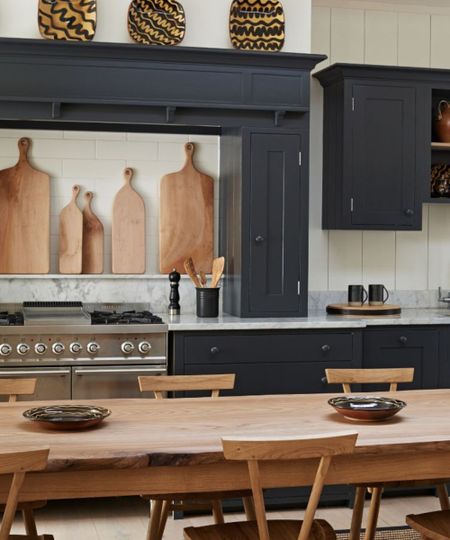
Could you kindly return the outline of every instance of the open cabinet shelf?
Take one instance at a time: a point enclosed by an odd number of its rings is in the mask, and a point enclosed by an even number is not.
[[[432,142],[431,144],[431,148],[434,150],[450,151],[450,143],[436,142]]]

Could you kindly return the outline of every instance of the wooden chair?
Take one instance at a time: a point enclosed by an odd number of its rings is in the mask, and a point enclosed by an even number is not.
[[[0,395],[9,397],[8,402],[16,402],[18,396],[30,395],[34,394],[36,386],[36,379],[30,378],[18,378],[14,379],[0,379]],[[18,504],[18,510],[21,511],[27,535],[32,536],[38,536],[33,510],[40,508],[46,505],[46,501],[35,501],[37,502],[21,503]],[[0,512],[4,510],[4,506],[0,504]]]
[[[450,537],[450,510],[443,510],[415,515],[408,515],[406,518],[406,523],[412,528],[421,534],[424,540],[448,540]]]
[[[49,450],[48,448],[24,452],[4,453],[0,453],[0,475],[13,475],[0,527],[0,540],[53,540],[53,536],[49,535],[11,535],[10,533],[16,512],[19,506],[18,501],[20,490],[25,478],[26,472],[39,471],[46,467]]]
[[[325,369],[327,382],[341,384],[345,393],[351,393],[351,384],[389,384],[389,392],[396,392],[399,383],[409,383],[413,381],[414,375],[414,368],[388,368],[384,369]],[[364,507],[366,488],[371,492],[371,499],[365,535],[365,540],[373,540],[375,536],[383,488],[388,487],[398,487],[423,486],[430,485],[431,481],[411,482],[399,482],[385,483],[376,486],[362,485],[357,485],[356,489],[352,520],[349,540],[359,540]],[[442,510],[450,508],[449,498],[445,481],[432,481],[435,482]]]
[[[147,540],[161,540],[164,532],[169,512],[177,510],[185,511],[205,508],[205,503],[212,509],[213,517],[216,524],[224,523],[224,517],[220,500],[227,498],[242,498],[246,514],[251,520],[255,517],[253,504],[250,491],[241,491],[221,493],[216,492],[200,494],[183,494],[159,496],[143,496],[151,501],[151,507],[150,520],[147,535]],[[218,398],[221,390],[230,390],[234,388],[235,380],[235,374],[226,374],[222,375],[200,375],[166,376],[139,376],[138,381],[141,392],[151,392],[158,401],[164,399],[167,392],[180,392],[203,391],[210,392],[212,399]]]
[[[256,512],[256,521],[239,522],[199,527],[189,527],[184,530],[184,540],[336,540],[336,534],[327,521],[314,519],[328,470],[333,456],[353,453],[357,437],[357,432],[346,432],[293,438],[278,439],[263,438],[259,439],[245,438],[226,438],[222,439],[225,458],[230,460],[247,461],[248,468]],[[308,459],[319,458],[317,470],[303,521],[289,520],[267,520],[265,510],[259,466],[260,461],[274,460],[279,461]]]

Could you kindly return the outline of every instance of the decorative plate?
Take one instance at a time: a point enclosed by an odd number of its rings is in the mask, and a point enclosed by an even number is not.
[[[128,13],[128,31],[131,38],[137,43],[149,45],[177,45],[183,40],[185,33],[186,20],[183,6],[175,0],[133,0],[130,5]]]
[[[57,40],[82,41],[89,41],[93,39],[96,30],[97,14],[96,0],[39,0],[38,18],[39,30],[41,35],[44,39]]]
[[[229,28],[231,43],[235,48],[245,50],[272,51],[280,51],[284,45],[285,35],[285,17],[283,7],[279,0],[233,0],[230,10]]]
[[[94,426],[102,421],[111,414],[110,410],[99,406],[83,405],[52,405],[29,409],[23,413],[24,417],[41,425],[53,429],[70,430],[83,429]]]
[[[345,417],[353,420],[368,421],[378,421],[388,419],[397,413],[406,406],[406,402],[396,399],[384,397],[364,396],[340,396],[329,400],[328,403],[339,413]]]

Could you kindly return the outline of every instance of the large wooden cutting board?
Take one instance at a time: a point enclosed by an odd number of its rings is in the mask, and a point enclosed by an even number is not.
[[[104,229],[103,225],[99,219],[94,213],[91,206],[92,200],[94,196],[92,192],[89,191],[85,193],[85,205],[83,211],[83,233],[82,256],[82,274],[99,274],[103,273],[104,263]]]
[[[36,170],[29,164],[27,156],[30,145],[30,140],[26,138],[21,138],[18,143],[20,156],[18,162],[14,167],[6,169],[0,171],[0,273],[13,274],[45,274],[50,272],[50,178],[46,173]]]
[[[127,168],[124,173],[125,185],[120,189],[115,198],[113,207],[112,230],[112,271],[116,274],[141,274],[145,272],[146,266],[145,233],[145,205],[141,196],[135,191],[131,185],[133,174],[132,168]]]
[[[178,172],[166,175],[161,179],[160,202],[160,273],[170,273],[174,267],[179,273],[185,274],[184,260],[191,256],[197,270],[210,273],[212,268],[214,228],[214,184],[213,179],[195,168],[193,161],[195,147],[194,143],[187,143],[185,147],[186,161],[182,169]]]
[[[82,254],[83,232],[83,215],[77,204],[77,199],[81,189],[78,185],[74,185],[72,189],[72,198],[69,204],[60,212],[59,228],[59,272],[62,274],[80,274],[82,271]]]

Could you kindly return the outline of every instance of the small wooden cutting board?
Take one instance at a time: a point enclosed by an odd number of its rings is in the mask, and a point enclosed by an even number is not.
[[[19,161],[15,166],[0,171],[0,273],[9,274],[47,274],[50,270],[50,179],[49,175],[33,168],[28,161],[28,151],[30,147],[30,138],[21,138],[18,143],[19,149]]]
[[[214,184],[213,179],[195,168],[193,161],[195,147],[194,143],[187,143],[185,147],[186,159],[184,166],[180,171],[164,176],[161,181],[160,208],[160,273],[170,273],[174,268],[180,273],[185,274],[184,261],[191,256],[197,271],[210,273],[212,268],[214,231]]]
[[[82,260],[82,270],[83,274],[99,274],[103,273],[104,265],[104,228],[102,223],[92,210],[91,204],[94,195],[91,191],[85,192],[85,205],[83,211],[83,229]]]
[[[131,185],[133,174],[132,168],[127,168],[124,172],[125,184],[116,195],[113,206],[112,231],[112,272],[116,274],[141,274],[145,272],[146,266],[145,233],[145,206],[144,201],[140,195],[135,191]]]
[[[59,272],[62,274],[80,274],[82,271],[82,254],[83,232],[83,215],[77,204],[77,198],[80,192],[80,186],[74,185],[72,189],[72,198],[69,204],[60,212],[59,249]]]
[[[361,317],[374,316],[386,316],[399,315],[401,312],[401,307],[397,305],[385,304],[377,306],[366,305],[356,306],[351,306],[347,304],[334,304],[326,306],[327,313],[331,315],[357,316]]]

